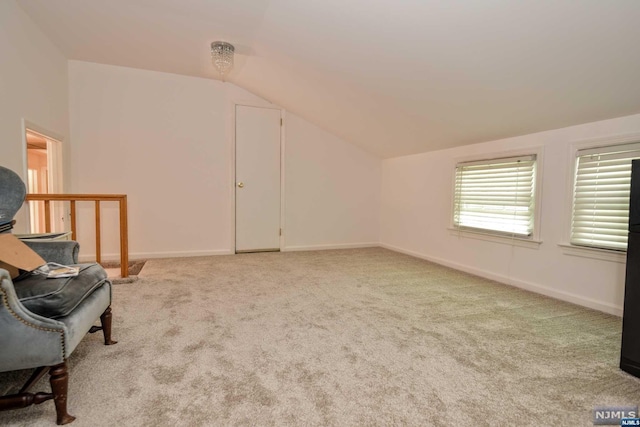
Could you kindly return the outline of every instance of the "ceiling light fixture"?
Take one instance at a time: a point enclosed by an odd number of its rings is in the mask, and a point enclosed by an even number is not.
[[[234,60],[234,53],[235,49],[234,46],[229,43],[222,41],[216,41],[211,43],[211,52],[213,64],[223,79],[228,72],[233,68]]]

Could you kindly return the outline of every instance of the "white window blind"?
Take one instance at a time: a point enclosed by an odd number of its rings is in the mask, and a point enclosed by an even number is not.
[[[534,205],[536,162],[536,155],[462,163],[456,165],[456,175],[454,205],[454,226],[461,228],[478,229],[497,233],[521,236],[531,236],[534,228]]]
[[[570,244],[607,249],[626,251],[627,245],[629,202],[631,171],[631,159],[640,158],[640,143],[629,144],[577,151],[577,161],[574,191],[571,237]]]

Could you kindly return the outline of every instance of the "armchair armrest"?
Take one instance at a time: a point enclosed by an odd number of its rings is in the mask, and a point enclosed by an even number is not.
[[[54,262],[65,265],[77,264],[78,260],[79,244],[75,241],[49,241],[45,242],[33,241],[24,241],[24,243],[41,256],[46,262]]]
[[[0,372],[6,371],[31,368],[35,366],[51,366],[63,362],[65,357],[64,347],[65,343],[66,328],[63,323],[53,319],[49,319],[32,313],[25,308],[17,298],[13,284],[6,270],[0,269],[0,332]]]

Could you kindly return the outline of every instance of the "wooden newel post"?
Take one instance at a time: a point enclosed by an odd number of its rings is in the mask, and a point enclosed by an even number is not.
[[[96,199],[95,204],[95,232],[96,240],[95,238],[96,250],[96,262],[101,264],[101,222],[100,201]]]
[[[119,202],[120,220],[120,238],[121,266],[121,277],[124,278],[128,277],[129,272],[128,269],[128,227],[127,196],[123,195]]]

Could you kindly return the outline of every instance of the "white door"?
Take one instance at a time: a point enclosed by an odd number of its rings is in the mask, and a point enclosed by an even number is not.
[[[278,251],[280,246],[280,208],[281,204],[280,183],[280,143],[281,121],[280,110],[237,105],[236,111],[236,252]]]

